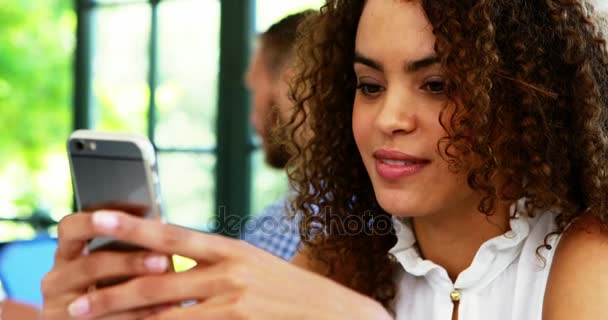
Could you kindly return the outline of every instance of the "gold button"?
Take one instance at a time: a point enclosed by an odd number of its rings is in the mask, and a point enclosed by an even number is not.
[[[453,302],[457,302],[459,301],[461,297],[461,292],[456,289],[455,289],[450,293],[450,297]]]

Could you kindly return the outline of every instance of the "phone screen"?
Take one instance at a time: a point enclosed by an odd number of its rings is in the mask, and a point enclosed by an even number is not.
[[[149,217],[154,213],[150,212],[150,206],[154,201],[148,189],[148,185],[145,164],[142,159],[132,158],[105,157],[93,155],[72,155],[72,162],[81,210],[90,211],[98,209],[119,209],[143,217]]]

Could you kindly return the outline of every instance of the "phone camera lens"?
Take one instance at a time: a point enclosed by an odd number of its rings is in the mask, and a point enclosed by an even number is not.
[[[83,151],[85,149],[85,145],[83,141],[76,141],[74,145],[76,150],[79,151]]]

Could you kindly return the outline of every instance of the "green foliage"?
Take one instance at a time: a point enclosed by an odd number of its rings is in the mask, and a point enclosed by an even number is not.
[[[49,203],[51,207],[53,200],[45,199],[46,195],[41,193],[41,183],[53,183],[48,178],[48,170],[58,167],[49,163],[65,154],[65,141],[71,127],[71,59],[73,49],[76,19],[69,0],[0,0],[0,155],[0,210],[6,210],[7,203],[19,208],[19,215],[27,214],[42,203]],[[61,190],[68,189],[63,181],[57,181]],[[0,212],[0,216],[10,214],[5,212]]]

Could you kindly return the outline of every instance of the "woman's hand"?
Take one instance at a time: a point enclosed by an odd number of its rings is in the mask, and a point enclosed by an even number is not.
[[[40,319],[40,311],[36,307],[18,302],[10,300],[4,300],[0,302],[0,319],[5,320],[23,320],[21,319],[34,320]]]
[[[111,236],[116,239],[145,247],[156,252],[172,253],[195,259],[199,264],[187,272],[138,277],[122,284],[88,293],[82,292],[80,297],[73,296],[72,311],[82,311],[79,315],[71,314],[74,318],[91,319],[105,319],[109,315],[126,319],[136,310],[151,310],[146,308],[185,301],[197,301],[188,307],[174,307],[153,314],[137,317],[143,319],[313,319],[391,319],[386,311],[376,302],[323,277],[294,266],[243,242],[216,235],[206,234],[174,226],[137,218],[122,213],[105,211],[82,216],[82,234]]]
[[[107,251],[103,252],[96,252],[89,255],[84,255],[86,242],[97,235],[92,222],[92,215],[88,213],[71,214],[63,219],[58,227],[58,245],[52,270],[43,277],[41,288],[44,300],[43,309],[43,319],[48,320],[64,320],[70,318],[69,311],[75,312],[87,306],[72,305],[68,307],[75,299],[85,294],[99,281],[127,277],[159,274],[167,271],[169,264],[168,258],[161,254],[154,254],[150,252],[138,252],[120,253]],[[154,313],[153,308],[138,310],[130,310],[117,315],[109,315],[103,319],[121,320],[138,319],[146,315]]]

